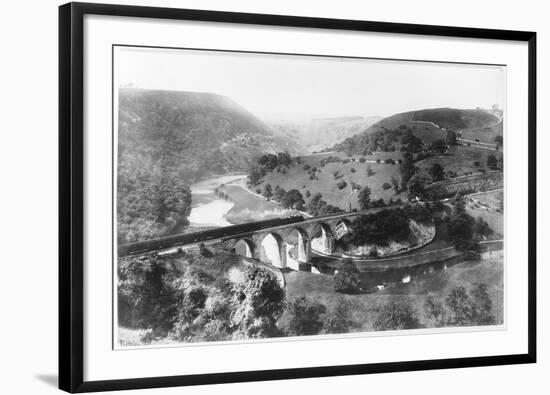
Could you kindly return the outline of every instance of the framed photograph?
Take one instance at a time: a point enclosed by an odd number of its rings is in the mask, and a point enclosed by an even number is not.
[[[80,392],[528,363],[536,361],[536,33],[528,32],[99,4],[71,3],[59,7],[60,209],[59,381],[61,390]]]

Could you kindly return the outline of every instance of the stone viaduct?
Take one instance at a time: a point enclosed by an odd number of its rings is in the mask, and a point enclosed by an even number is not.
[[[248,233],[241,233],[237,235],[225,237],[221,240],[224,248],[244,257],[251,258],[282,268],[290,268],[296,270],[303,270],[310,271],[311,267],[308,263],[313,250],[324,254],[329,254],[333,252],[334,241],[340,238],[351,230],[351,224],[356,217],[388,208],[388,207],[373,209],[357,212],[348,212],[328,216],[308,218],[301,222],[278,226]]]

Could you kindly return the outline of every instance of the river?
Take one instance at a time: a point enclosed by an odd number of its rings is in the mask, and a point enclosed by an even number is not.
[[[225,216],[234,205],[234,203],[219,198],[215,193],[215,189],[221,185],[247,177],[244,173],[239,175],[229,175],[210,178],[191,185],[192,201],[192,208],[189,216],[190,226],[198,227],[215,226],[221,227],[231,225],[233,225],[226,220]]]

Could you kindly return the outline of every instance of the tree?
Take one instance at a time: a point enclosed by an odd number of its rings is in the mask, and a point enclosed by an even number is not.
[[[445,326],[446,322],[446,311],[444,306],[441,302],[437,301],[432,297],[428,297],[424,304],[424,309],[428,317],[432,319],[435,327],[440,327]]]
[[[286,193],[285,189],[280,187],[278,184],[274,189],[274,195],[275,200],[280,201],[281,201],[284,196]]]
[[[359,205],[362,210],[364,210],[368,208],[370,203],[371,189],[367,186],[363,186],[359,194],[358,195],[358,199]]]
[[[263,195],[268,199],[272,197],[273,195],[272,188],[270,184],[269,183],[264,186]]]
[[[489,155],[487,158],[487,167],[492,170],[494,170],[498,169],[498,162],[495,156],[496,155]]]
[[[437,139],[432,142],[431,147],[432,151],[440,153],[444,153],[447,149],[447,146],[445,140],[441,139]]]
[[[449,319],[449,324],[458,326],[462,326],[466,325],[470,323],[472,319],[472,312],[470,299],[468,294],[465,288],[461,286],[455,287],[450,291],[445,300],[446,304],[449,309],[451,313],[451,317]]]
[[[433,182],[442,181],[444,178],[444,170],[442,166],[438,163],[435,163],[431,166],[430,171],[430,175],[432,176],[432,180]]]
[[[357,268],[350,259],[344,261],[342,268],[338,269],[337,273],[333,277],[334,285],[334,289],[336,292],[349,293],[357,293],[360,289],[360,274]]]
[[[256,267],[249,267],[244,273],[244,280],[234,286],[233,296],[234,302],[237,306],[231,315],[232,325],[236,327],[236,337],[247,338],[251,338],[272,337],[278,335],[278,330],[275,324],[285,310],[285,293],[274,274],[262,268]]]
[[[129,317],[119,317],[119,320],[126,319],[122,324],[139,328],[152,328],[154,333],[165,334],[171,329],[171,323],[177,309],[177,297],[175,291],[169,284],[167,271],[162,260],[152,257],[143,261],[135,257],[120,258],[118,266],[118,300],[124,302],[130,307]]]
[[[446,141],[447,145],[451,146],[457,144],[457,136],[456,132],[452,131],[453,130],[448,130],[446,136]]]
[[[325,315],[323,324],[324,332],[333,334],[344,333],[348,333],[352,329],[358,326],[357,322],[354,321],[351,317],[351,304],[344,299],[338,299],[337,303],[332,310]]]
[[[341,212],[343,211],[339,207],[333,206],[324,201],[320,192],[312,196],[312,197],[307,205],[307,211],[311,214],[315,216],[320,216]]]
[[[400,189],[399,180],[394,176],[391,177],[391,182],[395,191],[396,194],[400,192]]]
[[[366,169],[367,177],[369,177],[375,174],[375,172],[373,171],[371,166],[369,164]]]
[[[422,197],[424,196],[426,192],[424,186],[421,182],[417,180],[413,180],[408,186],[408,190],[410,195],[414,197]]]
[[[415,312],[411,306],[405,302],[396,302],[392,301],[384,305],[379,311],[373,325],[374,329],[378,331],[411,329],[420,328],[420,323]]]
[[[326,307],[322,304],[313,300],[311,300],[304,296],[300,296],[293,300],[288,307],[288,314],[291,316],[288,324],[288,330],[290,335],[315,335],[319,333],[323,327],[323,322],[322,317],[326,311]]]
[[[263,174],[261,168],[254,164],[252,164],[249,169],[248,176],[249,184],[253,186],[258,184],[263,176]]]
[[[405,152],[403,160],[400,166],[401,174],[401,189],[406,190],[408,182],[415,173],[415,169],[412,154],[409,152]]]
[[[492,302],[488,293],[487,284],[480,283],[475,286],[470,292],[473,304],[472,309],[472,317],[475,324],[480,325],[490,325],[495,323],[495,319],[492,313]]]
[[[503,145],[503,136],[501,135],[497,135],[496,137],[495,135],[494,141],[499,147]]]
[[[284,194],[280,202],[286,208],[291,208],[295,209],[302,210],[305,204],[302,194],[296,189],[292,189]]]

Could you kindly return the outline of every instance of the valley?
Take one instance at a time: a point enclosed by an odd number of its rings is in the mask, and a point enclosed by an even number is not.
[[[466,110],[443,108],[405,112],[384,118],[356,116],[315,119],[299,122],[264,122],[229,98],[209,93],[127,90],[121,93],[118,142],[117,229],[119,245],[143,245],[143,252],[119,257],[120,279],[157,276],[154,285],[163,288],[154,292],[183,300],[177,319],[155,305],[159,301],[153,298],[149,314],[167,314],[160,327],[145,315],[141,324],[130,313],[120,319],[122,343],[131,345],[160,344],[172,341],[205,341],[295,334],[290,306],[319,304],[327,321],[312,334],[388,330],[378,319],[386,306],[405,306],[413,315],[410,328],[458,325],[449,307],[441,307],[449,314],[444,321],[432,312],[432,300],[444,301],[461,286],[472,298],[480,296],[493,309],[482,319],[469,321],[468,326],[487,321],[494,325],[502,324],[503,165],[502,116],[482,109]],[[235,318],[230,311],[248,312],[256,287],[268,286],[277,314],[258,335],[245,318]],[[335,329],[328,316],[346,311],[349,328]],[[189,243],[163,245],[164,241],[183,236],[198,237]],[[119,298],[131,307],[133,287]],[[208,310],[219,302],[221,321]],[[241,324],[228,324],[229,316]],[[202,325],[212,319],[216,327]],[[235,233],[222,233],[234,226]]]

